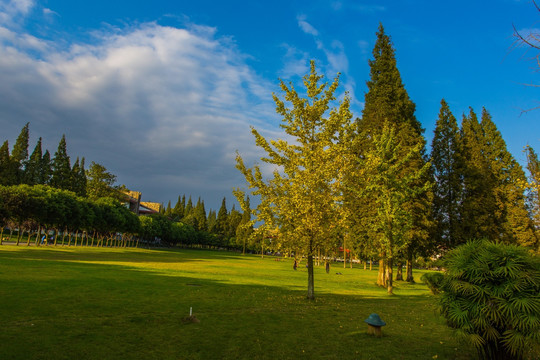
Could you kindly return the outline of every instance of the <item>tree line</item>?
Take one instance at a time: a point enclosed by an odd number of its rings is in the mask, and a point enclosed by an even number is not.
[[[228,212],[225,197],[217,214],[213,209],[206,213],[204,202],[199,198],[194,206],[190,197],[181,196],[173,209],[170,204],[160,214],[138,217],[124,206],[128,201],[126,185],[115,186],[116,177],[102,165],[94,162],[86,170],[84,157],[76,160],[72,167],[67,151],[66,138],[64,134],[52,159],[49,150],[42,151],[42,138],[38,139],[33,151],[29,156],[29,124],[27,123],[22,129],[11,151],[7,139],[0,149],[0,223],[2,227],[0,243],[3,239],[5,225],[11,233],[18,229],[16,243],[20,243],[23,233],[27,234],[26,242],[40,243],[42,234],[54,233],[52,242],[56,245],[60,239],[62,245],[81,244],[83,237],[86,245],[118,245],[121,238],[129,239],[129,244],[137,246],[141,239],[145,245],[188,246],[200,246],[257,251],[259,247],[258,239],[250,236],[253,227],[248,226],[250,211],[240,213],[234,207]],[[127,247],[127,240],[120,243]]]
[[[430,154],[426,148],[424,130],[415,116],[415,105],[407,93],[397,66],[394,46],[380,24],[370,66],[370,78],[361,117],[355,118],[351,111],[348,93],[338,102],[335,95],[339,85],[339,74],[329,84],[319,75],[313,61],[309,73],[304,76],[302,93],[291,83],[280,82],[283,97],[273,94],[277,113],[283,117],[281,126],[286,135],[276,140],[266,139],[256,129],[252,128],[256,143],[267,155],[260,159],[274,168],[273,174],[265,174],[258,165],[248,167],[237,153],[237,168],[244,176],[253,196],[260,198],[258,206],[252,210],[254,220],[262,223],[255,233],[277,234],[271,246],[306,257],[308,262],[308,299],[314,299],[313,260],[321,255],[327,259],[340,254],[340,249],[349,249],[357,258],[379,262],[378,284],[392,293],[394,280],[414,281],[411,265],[418,256],[439,256],[470,239],[485,239],[524,246],[539,251],[539,159],[531,147],[526,148],[529,176],[506,148],[506,144],[487,110],[483,109],[479,120],[473,109],[463,116],[460,128],[446,101],[442,100]],[[238,189],[234,191],[241,205],[246,193]]]

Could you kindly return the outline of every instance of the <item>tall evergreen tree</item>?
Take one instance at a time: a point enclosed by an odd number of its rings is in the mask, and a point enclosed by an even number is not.
[[[45,152],[43,155],[41,165],[41,173],[42,177],[40,183],[43,184],[50,184],[52,172],[51,156],[48,150],[45,150]]]
[[[204,204],[204,200],[203,202],[200,197],[199,197],[193,213],[193,215],[195,219],[195,229],[199,231],[207,231],[207,216]]]
[[[80,162],[78,156],[72,168],[72,186],[71,190],[75,192],[79,196],[86,197],[86,189],[87,181],[84,166],[84,158],[82,158]]]
[[[394,48],[389,36],[385,32],[381,23],[376,35],[377,40],[373,50],[373,60],[369,60],[370,70],[370,79],[367,83],[368,91],[365,95],[365,106],[363,110],[362,117],[358,122],[359,140],[358,139],[360,159],[366,158],[370,152],[376,151],[374,139],[381,136],[384,128],[389,126],[395,133],[395,141],[401,143],[398,156],[403,158],[414,148],[420,147],[420,151],[414,153],[415,158],[410,160],[407,167],[402,169],[402,177],[408,177],[424,168],[427,161],[425,154],[425,141],[421,125],[414,115],[415,105],[410,99],[402,81],[397,65]],[[421,248],[426,247],[432,225],[430,212],[432,192],[417,192],[418,196],[411,198],[403,206],[414,216],[412,225],[405,236],[407,245],[404,250],[407,260],[407,281],[413,281],[412,272],[412,263],[413,257]],[[364,224],[372,223],[369,219],[377,216],[375,203],[377,199],[358,199],[357,211],[368,218],[359,223]],[[378,234],[372,234],[369,226],[358,230],[357,239],[372,238]],[[423,188],[424,184],[431,180],[429,173],[424,173],[424,178],[410,185],[414,187]],[[386,282],[382,272],[385,268],[381,262],[379,280],[380,285],[386,286]],[[385,253],[381,252],[381,261],[385,261]],[[360,188],[368,184],[355,184]]]
[[[24,179],[24,175],[23,170],[26,164],[28,158],[29,136],[29,122],[22,128],[11,153],[11,159],[14,163],[14,167],[16,168],[17,178],[17,183],[23,183]]]
[[[10,156],[9,149],[9,144],[7,139],[0,148],[0,185],[8,186],[17,184],[17,168],[13,165],[17,163],[12,161]]]
[[[395,51],[390,38],[385,32],[381,23],[376,34],[377,38],[373,51],[373,60],[369,60],[370,70],[370,79],[367,83],[368,91],[365,95],[365,103],[360,124],[361,130],[367,135],[381,134],[384,125],[387,120],[395,127],[398,138],[406,139],[411,138],[408,142],[417,143],[417,137],[422,134],[423,130],[420,123],[415,117],[415,105],[410,99],[402,81],[395,56]]]
[[[191,194],[188,199],[187,204],[186,203],[184,214],[184,218],[189,216],[193,215],[193,205],[191,197]]]
[[[185,195],[181,196],[178,196],[178,200],[173,209],[173,214],[174,214],[176,218],[181,219],[184,217],[185,201]]]
[[[50,182],[51,186],[61,189],[68,190],[72,190],[72,171],[69,157],[67,153],[67,147],[66,143],[65,134],[64,134],[61,139],[59,143],[58,148],[51,162],[51,178]]]
[[[225,237],[228,230],[228,211],[226,207],[226,199],[225,196],[222,200],[222,203],[220,209],[218,210],[215,229],[216,234],[223,240]]]
[[[485,148],[483,130],[476,114],[471,107],[468,117],[464,115],[462,122],[461,135],[461,144],[463,156],[463,197],[461,210],[462,218],[462,229],[463,235],[465,240],[487,238],[493,240],[492,231],[497,228],[495,221],[499,216],[495,214],[496,210],[495,200],[493,196],[496,181],[495,180],[492,172],[490,172],[489,165],[484,154]]]
[[[229,241],[228,245],[236,246],[236,236],[237,230],[242,220],[242,214],[237,210],[235,208],[234,203],[233,206],[229,214],[228,219],[228,225],[226,237]]]
[[[207,223],[208,231],[209,233],[216,234],[216,224],[217,218],[216,211],[212,209],[210,209],[208,213]]]
[[[483,108],[481,126],[483,131],[485,151],[484,152],[495,183],[493,197],[495,201],[496,230],[491,234],[492,238],[509,243],[515,243],[523,245],[530,245],[536,242],[531,221],[528,214],[524,192],[524,185],[526,181],[526,176],[521,166],[507,149],[506,144],[487,110]]]
[[[169,200],[164,214],[168,217],[172,217],[173,216],[171,204],[171,201]]]
[[[436,230],[435,234],[438,247],[444,251],[451,249],[465,241],[460,231],[461,227],[460,206],[462,198],[462,175],[463,170],[461,162],[462,157],[460,151],[459,128],[457,122],[448,105],[443,98],[441,105],[439,116],[437,121],[431,148],[431,160],[433,173],[435,177],[433,207],[433,216],[436,222]]]
[[[25,170],[25,183],[31,185],[43,184],[42,165],[42,159],[43,155],[42,150],[42,138],[40,137],[26,165]]]

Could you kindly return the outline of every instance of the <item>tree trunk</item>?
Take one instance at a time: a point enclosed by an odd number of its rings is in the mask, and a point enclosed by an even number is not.
[[[346,251],[346,242],[345,237],[344,235],[343,242],[343,258],[344,270],[346,267],[346,258],[347,260]]]
[[[402,272],[403,264],[403,260],[402,262],[401,260],[397,262],[396,280],[397,281],[403,281],[403,276]]]
[[[387,290],[389,295],[393,295],[393,259],[390,257],[387,261]]]
[[[38,246],[41,233],[41,226],[38,226],[38,230],[36,236],[35,242],[35,246]]]
[[[408,257],[406,263],[406,281],[412,283],[414,283],[413,270],[412,265],[413,259],[412,252],[410,251],[408,251]]]
[[[308,255],[308,288],[307,299],[311,300],[315,300],[314,291],[314,268],[312,251],[310,249],[310,253]]]
[[[31,232],[31,230],[29,230],[28,235],[27,242],[27,246],[30,246]]]
[[[17,247],[18,246],[20,241],[20,233],[21,235],[20,224],[19,226],[17,238],[16,243]]]
[[[383,287],[387,287],[386,284],[386,264],[384,258],[381,258],[379,261],[379,267],[378,274],[377,285]]]

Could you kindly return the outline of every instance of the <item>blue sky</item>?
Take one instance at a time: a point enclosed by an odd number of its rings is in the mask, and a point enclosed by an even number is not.
[[[271,92],[278,92],[278,78],[295,83],[308,71],[309,60],[314,59],[320,72],[331,78],[341,72],[340,95],[347,90],[353,99],[352,109],[356,117],[361,115],[375,33],[380,21],[393,40],[398,64],[406,88],[417,107],[416,115],[426,130],[425,134],[430,144],[441,98],[445,98],[458,120],[471,106],[479,114],[484,106],[489,111],[515,157],[523,162],[522,148],[528,144],[540,151],[540,111],[521,112],[537,106],[539,89],[523,84],[539,84],[536,53],[514,44],[512,25],[524,33],[536,30],[540,14],[530,1],[502,0],[444,2],[428,0],[376,1],[209,1],[134,1],[0,0],[0,121],[2,140],[8,139],[12,146],[23,125],[30,121],[30,152],[41,135],[45,147],[54,153],[61,136],[65,132],[72,162],[78,155],[102,164],[118,176],[118,182],[143,193],[143,201],[174,202],[181,193],[203,198],[207,208],[218,208],[224,195],[232,203],[231,188],[243,185],[243,179],[234,167],[234,156],[237,149],[251,165],[260,155],[249,132],[250,124],[271,138],[279,138],[279,119],[274,111]]]

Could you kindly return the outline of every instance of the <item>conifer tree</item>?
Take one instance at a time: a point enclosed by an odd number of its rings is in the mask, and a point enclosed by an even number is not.
[[[472,109],[468,117],[464,117],[462,125],[462,137],[464,173],[464,196],[462,205],[463,231],[466,240],[487,238],[492,241],[500,241],[525,245],[530,245],[536,242],[535,232],[526,207],[524,191],[526,182],[526,178],[522,168],[508,151],[505,142],[487,110],[483,109],[480,123]]]
[[[51,158],[50,154],[48,150],[45,150],[45,152],[43,155],[41,165],[41,174],[42,176],[40,184],[50,184],[52,171],[51,164]]]
[[[236,236],[237,230],[242,220],[242,214],[238,211],[235,208],[234,203],[233,206],[229,214],[228,219],[228,224],[226,236],[229,240],[230,241],[234,239],[234,243],[230,244],[232,245],[236,245]]]
[[[14,163],[14,167],[16,168],[17,178],[17,183],[19,184],[23,182],[24,180],[23,168],[25,167],[28,157],[29,137],[29,122],[22,128],[11,153],[11,159]]]
[[[78,156],[72,168],[72,186],[71,190],[79,196],[86,197],[86,189],[87,181],[84,166],[84,158],[82,158],[80,162]]]
[[[223,240],[226,237],[228,229],[228,212],[226,206],[226,199],[225,196],[222,200],[222,203],[220,209],[218,210],[215,229],[216,234]]]
[[[437,121],[431,148],[431,159],[432,169],[435,177],[433,207],[433,216],[436,222],[436,233],[435,233],[437,244],[441,250],[446,251],[466,241],[463,237],[460,231],[461,227],[460,206],[462,198],[462,171],[459,134],[459,128],[456,119],[453,115],[444,99],[441,102],[439,117]]]
[[[461,137],[461,145],[463,153],[463,187],[464,191],[461,210],[462,218],[462,230],[464,239],[468,240],[485,238],[493,240],[492,236],[492,229],[496,229],[495,218],[498,217],[495,213],[495,200],[493,196],[495,185],[495,179],[489,169],[489,165],[484,155],[484,142],[483,131],[477,116],[471,107],[468,117],[464,115],[462,122]]]
[[[185,201],[185,195],[181,196],[183,197],[179,196],[176,204],[174,208],[173,209],[173,213],[178,219],[182,219],[184,217]]]
[[[495,222],[496,228],[492,230],[492,239],[500,240],[507,243],[515,243],[527,246],[535,243],[535,237],[526,206],[524,193],[526,181],[526,176],[521,166],[507,149],[506,144],[487,110],[483,108],[481,124],[483,133],[485,149],[484,153],[495,183],[493,197],[495,201]]]
[[[195,208],[193,214],[195,221],[195,229],[199,231],[207,231],[207,216],[205,208],[204,203],[199,197]]]
[[[168,217],[172,217],[173,213],[172,212],[171,203],[170,199],[167,204],[167,208],[166,206],[164,214]]]
[[[186,205],[184,213],[184,218],[189,216],[193,215],[193,206],[191,196],[190,196]]]
[[[216,211],[212,209],[210,209],[208,213],[207,223],[208,231],[209,233],[216,234],[216,222],[217,218]]]
[[[50,182],[51,186],[61,189],[67,190],[71,190],[72,180],[72,174],[70,162],[70,159],[67,153],[67,147],[66,142],[65,135],[63,135],[59,143],[58,148],[51,162],[51,178]]]
[[[42,159],[43,155],[42,150],[42,138],[40,137],[26,165],[25,170],[25,183],[31,185],[43,184],[42,165]]]
[[[0,185],[8,186],[17,184],[17,168],[13,165],[16,163],[11,160],[9,149],[9,144],[7,139],[0,148]]]
[[[377,33],[377,40],[373,50],[373,60],[369,60],[370,70],[370,79],[367,83],[368,91],[365,95],[365,106],[363,110],[362,117],[358,122],[359,138],[357,142],[360,158],[365,158],[370,152],[375,151],[374,139],[381,136],[384,127],[389,126],[395,133],[395,140],[400,143],[401,158],[405,157],[413,148],[420,147],[420,151],[415,152],[415,158],[410,160],[407,167],[402,169],[404,178],[423,169],[427,161],[425,154],[425,141],[421,125],[414,115],[415,105],[410,99],[402,81],[397,65],[394,48],[389,36],[385,32],[381,23]],[[414,215],[413,224],[405,236],[407,245],[404,251],[407,261],[407,281],[413,281],[412,270],[412,264],[413,256],[422,248],[426,248],[432,224],[430,210],[432,193],[428,192],[417,192],[418,197],[410,199],[404,206],[410,213]],[[358,200],[357,211],[366,218],[359,224],[373,224],[369,219],[377,216],[374,204],[376,199],[363,198]],[[371,226],[358,229],[356,239],[362,239],[376,237]],[[379,282],[380,286],[387,286],[383,272],[385,268],[384,263],[386,255],[381,251]],[[431,181],[430,174],[425,171],[423,179],[419,179],[410,186],[422,188],[427,181]],[[366,184],[356,184],[357,190]]]

